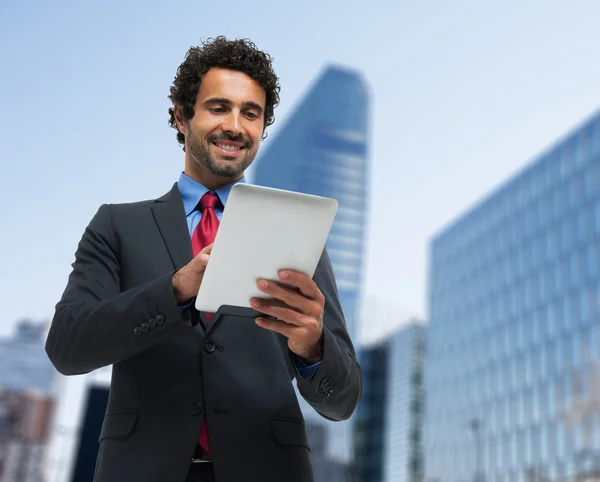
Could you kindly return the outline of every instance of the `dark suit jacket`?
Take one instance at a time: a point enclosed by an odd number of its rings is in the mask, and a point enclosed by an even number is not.
[[[46,345],[48,356],[59,372],[65,375],[83,374],[113,364],[109,401],[102,428],[95,482],[184,482],[205,413],[207,417],[217,482],[308,482],[313,480],[306,430],[292,381],[296,377],[300,393],[324,418],[336,421],[349,419],[361,396],[361,372],[346,327],[327,250],[323,253],[314,277],[326,300],[324,319],[324,357],[315,375],[303,380],[298,374],[285,338],[255,325],[255,310],[223,306],[205,329],[199,313],[192,307],[181,311],[173,294],[172,275],[192,259],[192,248],[181,198],[176,183],[170,192],[157,200],[101,206],[82,236],[64,294],[57,305]]]

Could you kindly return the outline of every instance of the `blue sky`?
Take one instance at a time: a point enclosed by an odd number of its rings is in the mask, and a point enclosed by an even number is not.
[[[154,1],[54,2],[3,0],[0,4],[0,162],[0,223],[2,227],[2,275],[0,335],[7,333],[16,319],[25,316],[49,318],[62,292],[76,246],[85,226],[100,204],[157,197],[169,189],[183,167],[183,156],[167,123],[168,87],[188,47],[209,36],[248,37],[273,55],[282,86],[282,101],[275,119],[284,120],[326,63],[334,62],[363,71],[372,94],[371,128],[372,196],[366,283],[367,307],[386,305],[388,314],[366,314],[362,338],[375,337],[410,315],[426,317],[427,243],[436,232],[600,106],[600,63],[598,59],[600,3],[593,1],[538,1],[497,3],[468,0],[457,2],[316,1],[292,2],[162,2]],[[270,132],[274,137],[281,122],[276,121]]]

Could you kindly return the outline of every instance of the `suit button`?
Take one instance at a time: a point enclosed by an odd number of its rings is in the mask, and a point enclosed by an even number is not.
[[[135,337],[136,336],[140,336],[142,333],[142,329],[139,327],[135,327],[133,331]]]
[[[201,414],[203,410],[203,406],[201,402],[193,402],[190,409],[190,413],[193,415],[197,415]]]
[[[163,315],[160,315],[156,316],[156,322],[158,325],[162,325],[164,321],[164,319]]]
[[[146,323],[142,323],[141,325],[141,329],[144,333],[148,332],[149,329],[149,325]]]
[[[150,319],[152,320],[149,320],[148,325],[151,329],[152,328],[156,327],[157,323],[155,319]]]
[[[206,341],[205,344],[205,348],[206,352],[211,353],[213,353],[216,349],[216,348],[215,344],[211,341]]]

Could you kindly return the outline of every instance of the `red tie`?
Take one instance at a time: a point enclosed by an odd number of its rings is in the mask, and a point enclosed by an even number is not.
[[[192,248],[195,257],[203,248],[213,243],[216,235],[219,224],[219,220],[214,209],[217,207],[222,207],[221,203],[217,195],[208,191],[200,200],[199,205],[202,215],[201,220],[192,235]]]
[[[194,256],[198,254],[203,248],[213,243],[216,235],[219,224],[219,220],[215,211],[215,207],[223,207],[217,195],[208,191],[201,199],[199,205],[202,215],[200,222],[194,231],[192,237],[192,247]],[[202,424],[198,442],[204,450],[210,453],[210,445],[207,432],[206,417],[205,417]],[[211,313],[206,313],[206,318],[209,322]]]

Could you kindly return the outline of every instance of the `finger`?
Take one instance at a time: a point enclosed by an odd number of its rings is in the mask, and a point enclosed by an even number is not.
[[[306,315],[303,314],[289,307],[289,306],[278,300],[268,300],[253,298],[251,301],[251,306],[256,310],[266,315],[274,317],[286,323],[298,326],[304,326],[308,324]]]
[[[308,298],[319,302],[324,301],[324,297],[313,279],[305,273],[293,270],[288,269],[282,270],[278,273],[280,280],[297,288],[298,288],[303,295]]]
[[[312,317],[319,318],[322,316],[324,303],[321,301],[310,299],[296,289],[281,285],[281,283],[264,280],[258,282],[258,288],[262,291],[277,299],[282,301],[289,307],[295,308],[299,312]]]
[[[205,252],[201,252],[193,259],[192,264],[193,269],[197,272],[201,272],[205,271],[207,265],[210,257],[209,254],[203,253]]]
[[[255,297],[251,299],[252,306],[257,308],[261,308],[261,310],[269,309],[273,307],[285,308],[292,309],[289,305],[285,304],[282,300],[276,299],[268,299]],[[300,312],[293,309],[298,313]],[[264,312],[264,310],[263,313],[268,314]]]
[[[284,286],[277,282],[265,280],[260,280],[257,285],[260,290],[265,293],[282,302],[289,307],[293,308],[302,313],[315,316],[318,316],[319,307],[315,305],[314,301],[306,297],[296,289],[290,287]]]
[[[268,330],[278,333],[288,338],[292,335],[295,328],[294,326],[278,320],[273,320],[267,319],[263,317],[259,317],[255,319],[257,325]]]
[[[212,244],[208,245],[201,250],[199,254],[206,254],[210,255],[212,251],[214,244],[215,243],[210,243]]]

